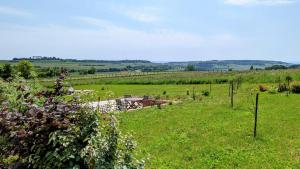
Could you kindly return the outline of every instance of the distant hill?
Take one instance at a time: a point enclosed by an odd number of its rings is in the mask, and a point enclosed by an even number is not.
[[[69,59],[63,59],[56,57],[37,56],[32,56],[34,57],[22,58],[13,58],[12,61],[28,60],[31,61],[53,61],[70,62],[81,62],[98,63],[109,63],[113,64],[126,63],[151,63],[150,61],[144,60],[87,60]]]
[[[276,67],[285,67],[298,68],[300,65],[292,65],[292,64],[280,61],[256,60],[222,60],[200,61],[174,62],[160,63],[156,63],[146,60],[87,60],[67,59],[63,59],[55,57],[37,56],[26,58],[15,58],[10,61],[0,61],[0,65],[8,62],[14,64],[21,60],[28,60],[32,62],[36,68],[40,69],[52,67],[63,67],[67,69],[72,72],[78,72],[82,70],[87,70],[94,66],[97,72],[109,72],[132,71],[141,71],[145,72],[162,71],[185,71],[188,65],[192,65],[196,71],[217,71],[240,70],[249,70],[252,65],[254,69],[262,69]]]
[[[291,69],[296,69],[300,68],[300,64],[294,64],[289,67]]]

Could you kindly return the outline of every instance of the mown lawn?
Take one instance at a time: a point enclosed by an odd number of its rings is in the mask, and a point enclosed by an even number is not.
[[[137,152],[140,157],[149,157],[149,161],[147,161],[147,168],[249,168],[300,168],[300,95],[293,94],[287,97],[285,94],[277,94],[261,93],[258,120],[258,135],[256,139],[253,138],[253,103],[254,95],[251,95],[249,89],[257,88],[257,85],[252,85],[244,84],[235,96],[235,104],[234,109],[230,108],[228,93],[228,85],[213,85],[211,97],[199,96],[202,89],[209,89],[208,85],[140,85],[117,85],[107,86],[108,89],[114,92],[116,96],[121,96],[124,94],[141,95],[150,94],[161,94],[165,89],[170,98],[175,98],[179,97],[184,98],[182,103],[164,106],[161,110],[155,107],[140,110],[127,112],[119,114],[120,127],[123,132],[131,132],[138,144],[138,148]],[[191,91],[195,86],[198,98],[194,102],[186,93],[187,88]],[[76,87],[82,89],[91,89],[100,88],[100,85],[97,86],[82,86]],[[99,94],[105,91],[98,90]]]

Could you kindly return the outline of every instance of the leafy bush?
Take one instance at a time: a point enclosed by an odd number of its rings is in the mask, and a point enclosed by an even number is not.
[[[272,94],[276,94],[279,89],[277,89],[277,88],[273,86],[269,88],[268,93]]]
[[[195,71],[196,69],[194,65],[189,64],[188,66],[187,64],[186,71]]]
[[[15,168],[41,168],[45,169],[56,168],[129,168],[144,168],[143,162],[136,160],[133,156],[133,152],[135,145],[130,136],[122,136],[117,127],[117,121],[113,114],[102,114],[91,108],[84,105],[78,98],[74,98],[69,101],[65,101],[64,98],[66,91],[63,86],[64,76],[62,76],[57,80],[53,89],[44,91],[32,90],[32,87],[27,86],[25,82],[12,85],[7,85],[3,89],[2,95],[12,97],[11,99],[2,101],[0,111],[0,132],[1,140],[5,140],[7,144],[5,147],[1,147],[0,157],[4,159],[1,166]]]
[[[283,83],[279,83],[278,88],[278,92],[284,92],[289,90],[287,85],[285,83],[281,84]]]
[[[211,93],[207,90],[203,90],[205,91],[202,91],[202,95],[205,96],[209,96],[210,94]]]
[[[21,62],[20,60],[16,66],[18,72],[20,76],[26,79],[34,78],[36,75],[35,70],[34,72],[34,68],[32,64],[32,63],[26,60],[22,60]]]
[[[96,68],[95,67],[91,67],[87,72],[89,74],[95,74],[96,72]]]
[[[13,77],[13,69],[11,65],[12,64],[4,64],[2,69],[0,66],[0,77],[4,79],[4,80],[8,80],[8,79]]]
[[[292,86],[292,92],[294,93],[298,93],[296,94],[300,93],[300,85],[299,84],[295,84],[293,85]]]
[[[259,88],[260,92],[264,92],[268,90],[267,87],[263,86],[264,85],[259,85]]]
[[[43,68],[39,69],[38,73],[38,77],[43,78],[51,77],[55,77],[60,75],[60,69],[57,67],[51,67],[49,68]]]

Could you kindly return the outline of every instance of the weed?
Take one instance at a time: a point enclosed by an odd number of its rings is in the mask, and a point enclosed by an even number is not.
[[[209,96],[210,94],[211,93],[207,90],[203,90],[202,93],[203,96]]]

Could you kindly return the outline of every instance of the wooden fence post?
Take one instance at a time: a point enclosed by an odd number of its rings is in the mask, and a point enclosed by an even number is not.
[[[257,120],[258,108],[259,94],[258,92],[256,95],[256,103],[255,112],[254,117],[255,115],[254,120],[254,131],[253,132],[255,138],[257,134]]]
[[[99,95],[98,100],[97,111],[100,112],[100,97]]]
[[[192,96],[194,101],[195,99],[195,87],[193,87],[193,95]]]
[[[230,98],[231,94],[231,81],[228,86],[228,95]]]
[[[287,80],[288,84],[288,87],[287,96],[289,96],[291,88],[290,87],[290,80]]]
[[[233,104],[234,101],[234,97],[233,99],[234,95],[234,84],[235,83],[231,82],[231,106],[233,109],[234,103]]]

